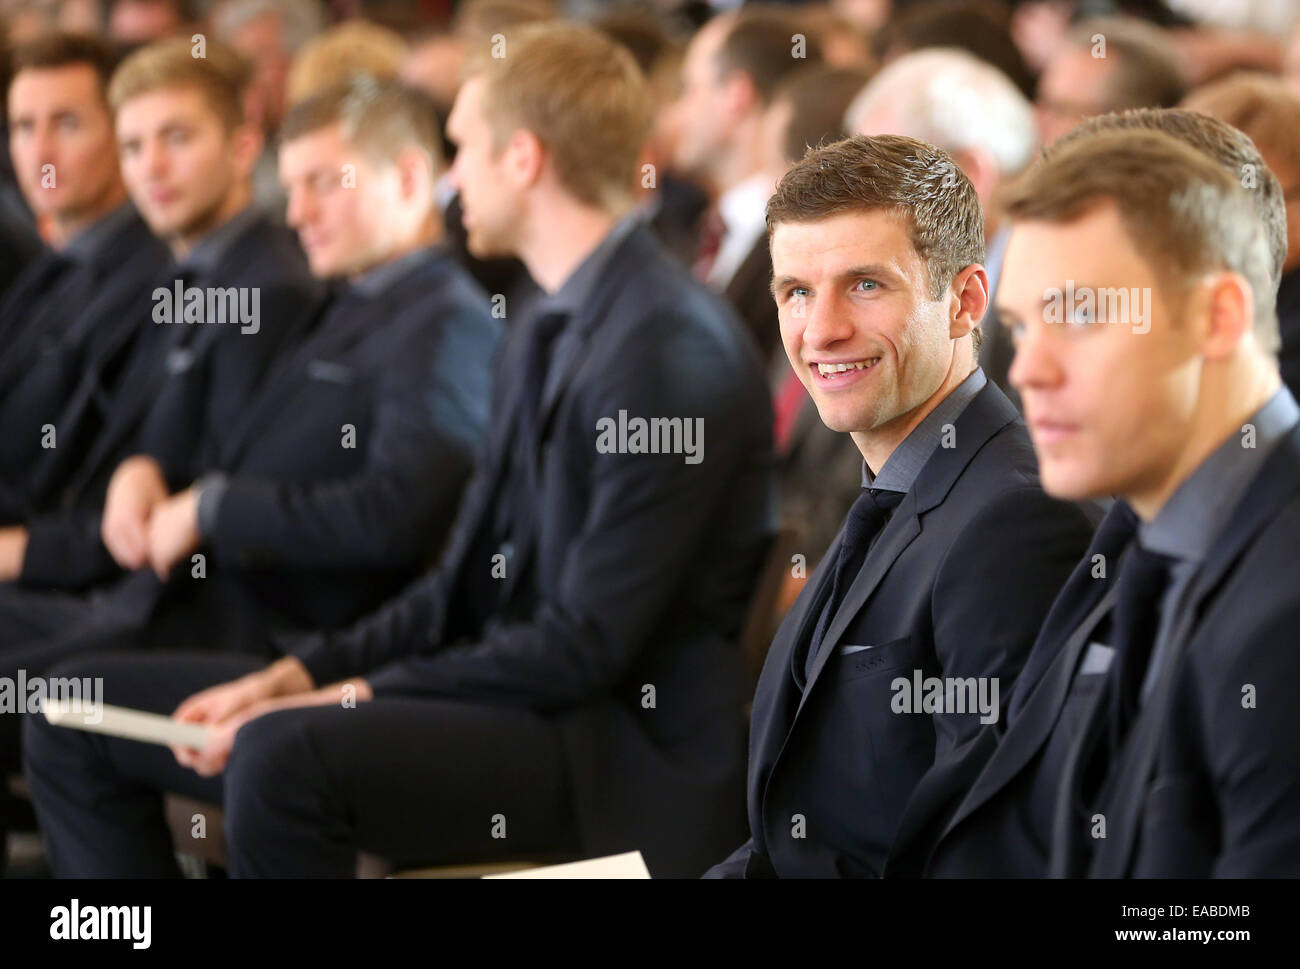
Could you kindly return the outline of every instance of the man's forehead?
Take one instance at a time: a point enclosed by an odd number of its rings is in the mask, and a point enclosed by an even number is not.
[[[842,213],[826,219],[806,222],[780,222],[774,228],[770,247],[774,262],[783,259],[814,259],[826,263],[890,262],[902,264],[919,259],[911,242],[905,217],[890,210],[877,209]]]

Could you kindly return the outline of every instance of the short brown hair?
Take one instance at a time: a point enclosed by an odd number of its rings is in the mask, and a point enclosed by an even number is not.
[[[330,28],[309,41],[294,58],[286,84],[288,104],[292,105],[321,91],[346,81],[354,75],[366,75],[381,81],[398,77],[407,52],[407,45],[402,36],[388,28],[364,21],[350,21]]]
[[[652,112],[648,85],[629,50],[593,27],[561,23],[525,24],[507,35],[505,57],[492,57],[485,46],[472,50],[466,66],[467,76],[482,75],[485,80],[483,110],[493,132],[494,150],[500,150],[512,131],[523,128],[535,134],[549,153],[561,184],[582,202],[610,210],[624,208],[633,191],[639,154],[651,130]]]
[[[111,79],[108,94],[110,104],[115,112],[126,102],[141,95],[165,88],[192,87],[199,90],[229,131],[244,123],[244,93],[252,74],[247,61],[225,45],[207,38],[203,56],[195,56],[190,39],[178,37],[159,41],[138,49],[124,60]]]
[[[847,138],[810,151],[784,175],[767,204],[766,219],[769,235],[779,223],[817,221],[848,212],[883,210],[905,215],[912,245],[926,265],[931,299],[939,299],[960,270],[972,264],[982,264],[985,257],[983,212],[972,183],[944,150],[906,136],[884,135]]]
[[[1250,193],[1258,215],[1264,226],[1272,259],[1272,276],[1275,288],[1280,281],[1288,247],[1286,206],[1280,184],[1271,172],[1250,136],[1224,120],[1183,108],[1143,108],[1098,116],[1087,120],[1042,150],[1044,156],[1049,156],[1076,140],[1106,131],[1154,130],[1168,135],[1213,158],[1245,184],[1248,175],[1252,175]]]
[[[1217,269],[1239,273],[1250,282],[1254,293],[1255,333],[1264,351],[1276,352],[1279,343],[1274,293],[1270,272],[1271,258],[1264,228],[1237,179],[1204,154],[1161,131],[1106,131],[1074,139],[1033,166],[1010,188],[1003,202],[1011,219],[1062,222],[1074,220],[1095,205],[1108,200],[1116,202],[1126,233],[1165,284],[1180,290],[1193,275]]]
[[[11,79],[24,70],[44,70],[84,64],[92,68],[98,79],[101,91],[107,105],[107,88],[119,59],[116,50],[98,37],[62,32],[56,32],[41,36],[14,49],[11,59]]]
[[[849,133],[845,124],[846,111],[869,80],[868,72],[846,68],[836,68],[821,64],[802,68],[790,74],[778,88],[773,99],[774,103],[788,101],[792,109],[791,118],[782,139],[783,154],[787,162],[797,162],[809,148],[845,138]]]
[[[1184,107],[1210,115],[1244,132],[1261,152],[1286,158],[1295,168],[1300,169],[1300,96],[1278,77],[1254,73],[1238,73],[1193,91],[1184,102]]]
[[[795,69],[823,61],[820,42],[812,31],[802,26],[795,15],[780,7],[746,6],[733,15],[715,57],[718,78],[724,78],[737,70],[749,77],[762,102],[769,104],[783,79]],[[803,58],[793,57],[794,36],[801,33],[804,38]]]
[[[325,90],[293,106],[281,124],[278,138],[282,144],[336,123],[342,125],[344,137],[371,158],[382,163],[390,161],[402,150],[413,147],[426,151],[435,172],[442,170],[441,144],[435,108],[428,97],[399,83],[376,81],[363,75]]]

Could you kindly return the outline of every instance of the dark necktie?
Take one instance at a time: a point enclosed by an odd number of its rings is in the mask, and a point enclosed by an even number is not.
[[[1119,564],[1115,605],[1112,611],[1111,640],[1114,651],[1103,694],[1096,698],[1077,726],[1078,736],[1072,753],[1063,764],[1054,822],[1049,870],[1052,877],[1080,877],[1085,873],[1095,844],[1089,833],[1094,812],[1106,812],[1102,799],[1108,771],[1137,712],[1140,690],[1158,632],[1161,602],[1170,577],[1171,558],[1148,550],[1133,540]]]
[[[880,489],[864,489],[849,511],[834,568],[830,593],[816,625],[805,659],[805,682],[809,679],[825,635],[848,590],[864,562],[871,544],[887,522],[891,512],[902,500],[906,493]]]
[[[1159,626],[1161,604],[1170,579],[1170,567],[1175,559],[1147,550],[1135,541],[1120,564],[1116,603],[1113,615],[1112,638],[1114,651],[1107,687],[1110,694],[1112,742],[1115,746],[1121,741],[1137,712],[1142,684],[1150,661]]]

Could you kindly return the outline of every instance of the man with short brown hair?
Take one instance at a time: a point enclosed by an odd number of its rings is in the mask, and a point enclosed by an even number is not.
[[[774,272],[773,287],[786,354],[830,429],[849,434],[864,458],[862,491],[831,548],[775,636],[754,698],[749,773],[750,840],[709,873],[716,877],[879,876],[897,846],[894,833],[907,813],[932,811],[961,789],[963,747],[983,723],[995,722],[1046,611],[1091,531],[1080,509],[1050,500],[1040,488],[1025,429],[1014,408],[978,367],[971,334],[988,307],[982,212],[972,184],[946,153],[913,138],[884,136],[847,139],[812,151],[783,178],[767,207]]]
[[[1203,877],[1279,876],[1300,874],[1295,778],[1297,707],[1268,688],[1300,676],[1293,639],[1300,608],[1294,585],[1276,580],[1293,569],[1300,495],[1300,408],[1279,380],[1270,241],[1246,190],[1220,163],[1157,131],[1101,131],[1065,144],[1028,172],[1006,201],[1015,226],[1007,255],[1002,311],[1018,343],[1011,378],[1020,389],[1047,491],[1064,499],[1119,497],[1053,608],[1010,709],[1006,728],[986,728],[971,746],[987,750],[987,762],[964,796],[924,834],[907,868],[935,875]]]

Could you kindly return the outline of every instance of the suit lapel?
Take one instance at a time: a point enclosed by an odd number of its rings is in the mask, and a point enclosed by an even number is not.
[[[1072,634],[1025,703],[1014,727],[1006,733],[973,786],[946,826],[945,835],[998,792],[1025,767],[1047,740],[1064,706],[1082,650],[1089,641],[1097,624],[1113,607],[1115,591],[1112,586]]]
[[[541,466],[542,442],[546,439],[550,421],[561,399],[585,360],[590,359],[589,347],[594,335],[608,314],[609,306],[624,288],[627,275],[663,254],[656,251],[645,225],[637,225],[611,254],[606,271],[587,304],[578,311],[559,334],[547,370],[537,419],[533,426],[534,438],[528,445],[529,465],[525,472],[532,478],[534,493]],[[527,567],[538,542],[536,519],[524,529],[514,550],[515,560],[504,582],[502,601],[507,601]],[[519,389],[511,397],[508,420],[513,429],[516,408],[520,406]],[[512,440],[503,441],[506,455],[513,444]],[[523,381],[516,381],[521,388]]]
[[[799,705],[802,709],[829,657],[833,652],[848,625],[862,609],[892,565],[921,531],[916,511],[915,492],[910,492],[904,498],[880,534],[831,621],[816,656]]]

